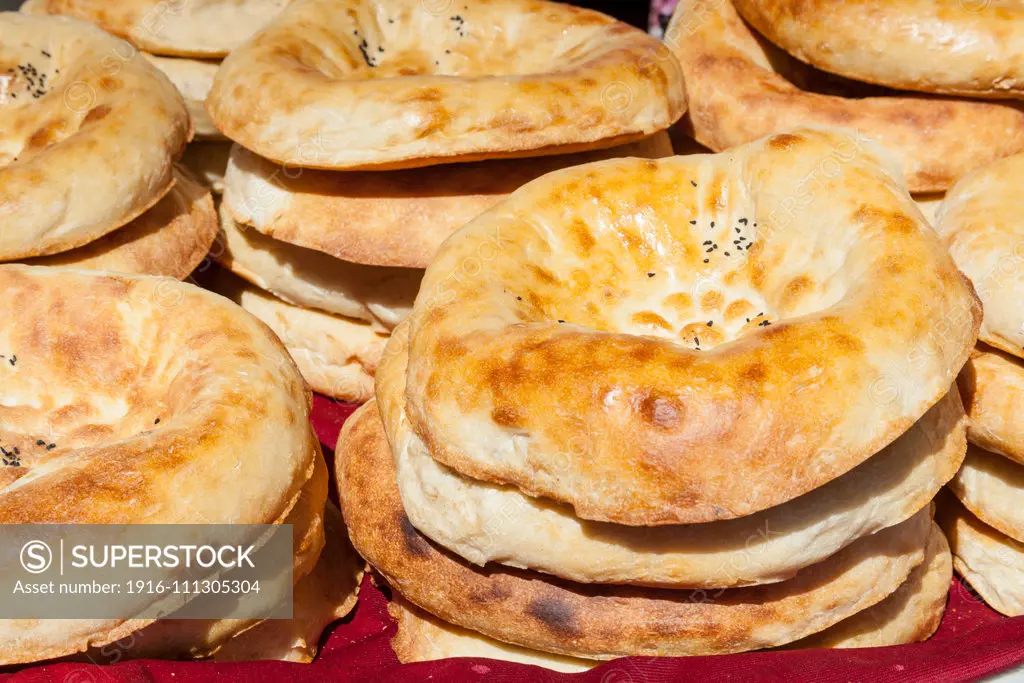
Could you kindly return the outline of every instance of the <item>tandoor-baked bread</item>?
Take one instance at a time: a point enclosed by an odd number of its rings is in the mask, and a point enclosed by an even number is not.
[[[1016,540],[1024,543],[1024,466],[1000,455],[988,452],[971,445],[960,471],[950,483],[949,487],[964,506],[985,523]]]
[[[552,173],[521,188],[448,239],[428,268],[412,315],[406,400],[410,423],[436,460],[471,478],[516,486],[525,493],[569,503],[580,518],[634,525],[693,523],[741,517],[785,502],[837,478],[893,442],[949,390],[974,345],[982,311],[972,288],[917,209],[881,147],[864,140],[817,190],[798,196],[793,188],[851,140],[848,130],[806,128],[775,135],[718,155],[604,161]]]
[[[341,400],[363,403],[373,395],[374,375],[388,339],[387,335],[376,332],[370,324],[353,319],[295,306],[279,299],[222,270],[218,270],[211,279],[209,287],[235,302],[267,324],[283,342],[309,384],[316,392]]]
[[[965,174],[998,158],[1024,149],[1024,111],[1006,104],[924,96],[867,87],[810,70],[762,40],[740,19],[730,0],[680,0],[664,40],[677,56],[684,71],[691,125],[697,140],[718,152],[797,125],[818,124],[845,126],[878,141],[898,156],[910,190],[917,192],[944,191]],[[817,176],[831,172],[835,162],[824,160]],[[813,186],[817,177],[810,177],[804,185]],[[844,0],[828,3],[840,7]],[[865,29],[874,30],[877,21]],[[959,11],[954,2],[950,11]]]
[[[985,602],[999,612],[1010,617],[1024,615],[1024,544],[1009,537],[981,521],[949,494],[944,494],[940,499],[937,515],[937,520],[948,538],[953,556],[953,564],[956,571]]]
[[[397,329],[385,352],[376,377],[376,395],[395,462],[403,506],[413,525],[428,538],[476,565],[492,562],[546,572],[571,581],[665,586],[677,588],[722,588],[786,580],[805,567],[823,560],[858,538],[903,521],[929,504],[939,489],[957,473],[966,451],[966,420],[957,390],[951,391],[895,442],[848,473],[792,501],[742,518],[697,524],[644,528],[581,520],[568,507],[522,494],[518,489],[469,479],[435,461],[421,440],[411,431],[405,411],[406,325]]]
[[[156,205],[128,224],[84,246],[50,256],[39,257],[23,261],[28,265],[67,266],[84,269],[163,276],[178,279],[185,279],[204,261],[218,233],[218,219],[210,193],[186,173],[176,168],[174,187]]]
[[[175,57],[164,57],[143,53],[144,57],[165,74],[183,97],[192,120],[196,139],[224,139],[214,125],[205,108],[205,100],[212,86],[219,63],[214,61]]]
[[[984,345],[979,344],[958,378],[958,385],[969,415],[968,438],[971,442],[984,449],[1004,456],[1024,465],[1024,360]]]
[[[1021,211],[1020,181],[1024,176],[1024,154],[1018,154],[998,161],[960,180],[947,194],[939,210],[935,226],[960,269],[972,280],[983,303],[985,312],[980,333],[980,340],[1018,357],[1024,357],[1024,215]]]
[[[708,593],[619,586],[590,586],[547,579],[544,575],[501,567],[478,568],[437,547],[415,529],[402,508],[393,461],[375,402],[368,402],[345,422],[336,452],[336,470],[343,513],[355,548],[406,599],[445,621],[530,649],[594,658],[634,655],[680,656],[735,652],[784,644],[826,628],[877,603],[896,590],[924,558],[924,549],[931,521],[928,508],[901,524],[860,539],[824,562],[805,569],[787,582]]]
[[[823,631],[787,646],[793,648],[856,648],[889,646],[922,641],[930,637],[937,629],[944,613],[952,575],[952,559],[948,543],[940,528],[933,523],[925,551],[926,555],[924,562],[916,568],[898,590],[879,603]]]
[[[600,13],[545,0],[480,0],[433,11],[408,0],[299,0],[223,62],[207,102],[213,121],[224,134],[259,155],[287,165],[324,169],[397,168],[507,156],[530,156],[612,146],[666,129],[686,111],[679,64],[649,35]]]
[[[31,11],[71,15],[97,24],[107,31],[128,40],[141,49],[160,55],[218,58],[223,57],[281,12],[290,0],[32,0]]]
[[[885,0],[734,0],[738,10],[756,29],[794,56],[826,71],[862,81],[929,93],[958,94],[979,97],[1024,97],[1024,6],[1015,1]]]
[[[172,613],[168,618],[160,619],[113,645],[90,648],[82,657],[93,662],[115,663],[125,658],[138,659],[155,658],[170,659],[204,658],[216,652],[231,639],[262,622],[256,619],[176,619]],[[325,551],[325,505],[328,487],[327,465],[321,454],[317,454],[313,475],[304,486],[296,503],[283,523],[292,525],[294,561],[292,578],[296,584],[293,591],[293,601],[298,604],[300,587],[321,562],[320,558]],[[274,606],[272,602],[277,593],[265,588],[258,593],[253,593],[248,597],[252,609],[258,609],[257,605],[269,610]],[[253,562],[259,564],[261,551],[257,549]]]
[[[573,154],[452,164],[439,168],[414,169],[382,172],[337,172],[283,167],[235,145],[225,178],[225,203],[236,221],[283,241],[321,251],[343,260],[369,265],[425,268],[438,247],[451,233],[503,199],[520,186],[550,171],[602,159],[631,156],[653,158],[671,156],[672,148],[667,133],[662,132],[636,142],[610,148]]]
[[[311,396],[294,363],[269,328],[220,296],[165,278],[114,275],[60,268],[0,265],[0,353],[3,357],[4,410],[0,414],[0,440],[10,456],[1,471],[0,520],[3,524],[59,523],[282,523],[315,470],[318,446],[309,422]],[[116,640],[151,623],[146,619],[62,621],[4,621],[4,664],[55,658]]]
[[[131,221],[160,200],[173,184],[173,161],[179,157],[191,135],[189,116],[181,97],[165,77],[130,46],[87,23],[73,19],[0,12],[0,163],[0,261],[61,252],[88,243]]]
[[[903,644],[924,640],[936,630],[943,614],[952,572],[951,557],[947,543],[940,529],[933,525],[928,540],[925,559],[893,594],[877,604],[818,633],[786,646],[790,648],[827,647],[831,648],[874,647]],[[567,673],[579,672],[594,667],[598,662],[529,650],[490,639],[481,634],[447,623],[416,607],[396,593],[387,609],[399,624],[390,644],[401,662],[407,663],[455,657],[483,657],[540,666]]]
[[[598,665],[600,661],[557,655],[519,647],[488,638],[479,633],[447,623],[403,599],[399,593],[395,593],[388,607],[388,611],[397,622],[397,631],[391,641],[391,646],[401,663],[410,663],[460,657],[479,657],[539,666],[565,673],[576,673],[588,670]]]
[[[253,228],[238,224],[232,217],[226,203],[222,203],[220,209],[222,231],[213,255],[220,264],[253,284],[296,306],[316,309],[370,323],[375,331],[387,333],[411,312],[423,273],[421,269],[369,266],[344,261],[323,252],[293,244],[265,235]]]

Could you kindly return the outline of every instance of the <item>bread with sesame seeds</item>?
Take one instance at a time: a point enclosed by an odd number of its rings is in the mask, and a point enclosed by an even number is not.
[[[625,586],[593,586],[554,580],[542,574],[503,567],[479,568],[438,547],[415,529],[404,512],[396,481],[397,475],[377,404],[371,401],[354,413],[344,425],[336,448],[335,467],[342,510],[354,547],[406,600],[447,622],[517,646],[571,656],[600,659],[631,655],[681,656],[728,653],[781,645],[824,629],[879,602],[896,590],[922,561],[931,525],[931,510],[925,509],[898,525],[863,538],[824,561],[803,570],[789,581],[753,587],[694,592]]]
[[[156,205],[126,225],[84,246],[49,256],[38,257],[21,261],[27,265],[67,266],[83,269],[162,276],[183,280],[205,261],[218,232],[218,221],[210,192],[179,167],[175,168],[175,185]]]
[[[910,189],[915,192],[940,192],[949,188],[961,176],[1003,156],[1024,150],[1024,110],[1013,105],[956,98],[938,98],[869,86],[816,71],[795,60],[762,39],[740,18],[731,0],[679,0],[664,40],[682,64],[690,110],[686,122],[691,134],[706,147],[721,151],[794,126],[809,124],[845,126],[879,142],[896,154]]]
[[[140,49],[159,55],[203,58],[207,59],[224,57],[282,11],[290,0],[190,0],[169,2],[165,0],[32,0],[30,12],[72,16],[98,25],[105,30],[131,42]]]
[[[102,273],[59,267],[0,266],[0,352],[11,361],[0,368],[5,393],[0,418],[0,444],[19,449],[17,462],[4,462],[0,504],[0,524],[281,524],[291,513],[317,469],[319,446],[309,421],[312,395],[285,349],[266,326],[222,297],[170,278]],[[62,657],[116,640],[153,623],[151,618],[133,617],[121,619],[3,621],[8,631],[0,662],[6,664]]]
[[[566,153],[617,145],[666,129],[685,112],[685,96],[678,64],[654,37],[600,13],[546,0],[480,0],[470,3],[454,2],[438,11],[401,0],[297,0],[274,21],[223,61],[206,106],[220,132],[261,156],[286,165],[320,169],[401,168],[494,158]]]
[[[554,172],[526,185],[448,238],[428,268],[412,312],[405,399],[410,425],[436,460],[463,475],[567,504],[582,519],[640,526],[695,523],[742,517],[784,503],[838,478],[893,442],[948,392],[976,340],[982,310],[973,289],[912,201],[890,156],[879,146],[843,129],[801,128],[720,153],[654,160],[616,159]]]
[[[661,158],[673,154],[667,134],[662,132],[632,143],[581,153],[519,159],[500,159],[430,168],[379,172],[336,172],[282,167],[235,144],[225,176],[225,204],[235,220],[279,240],[322,252],[343,260],[367,265],[425,268],[438,247],[451,233],[525,183],[554,170],[608,158],[627,157]]]
[[[129,45],[87,23],[76,19],[0,12],[0,166],[0,260],[5,261],[55,253],[82,246],[130,222],[158,202],[173,185],[173,162],[180,156],[191,135],[190,119],[183,100],[168,80]]]

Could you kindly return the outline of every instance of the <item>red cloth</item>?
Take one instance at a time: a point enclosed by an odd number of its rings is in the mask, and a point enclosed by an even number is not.
[[[584,674],[570,677],[534,667],[480,659],[459,659],[400,666],[388,645],[395,628],[386,611],[385,595],[366,580],[355,613],[333,627],[326,636],[319,659],[310,665],[267,662],[220,664],[197,662],[131,661],[114,665],[64,664],[30,666],[1,676],[0,680],[21,683],[140,683],[144,682],[179,683],[282,681],[364,681],[368,683],[418,681],[426,679],[499,683],[505,681],[615,683],[654,683],[683,681],[784,682],[850,683],[854,681],[955,683],[975,680],[1024,662],[1024,618],[1007,619],[990,610],[956,580],[952,583],[949,605],[938,633],[926,643],[896,647],[853,650],[811,650],[668,659],[626,658],[604,664]],[[312,420],[330,461],[340,426],[354,408],[317,396]]]

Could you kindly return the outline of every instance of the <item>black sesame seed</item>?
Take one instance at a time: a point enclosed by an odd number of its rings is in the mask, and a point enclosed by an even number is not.
[[[161,418],[157,418],[154,420],[154,424],[159,424],[161,420],[159,419]]]
[[[710,227],[713,228],[715,227],[715,221],[711,221],[710,223]]]
[[[740,233],[741,232],[740,228],[735,228],[736,233]]]
[[[37,446],[41,446],[45,445],[45,441],[41,440],[37,440],[36,443]]]
[[[696,225],[697,223],[697,221],[696,220],[692,220],[688,222],[692,225]]]
[[[707,240],[703,242],[703,246],[704,244],[705,246],[713,244],[714,243],[710,240]]]
[[[46,450],[48,451],[53,450],[56,446],[56,444],[55,443],[51,443],[46,446]]]
[[[702,261],[706,264],[709,263],[709,259],[705,259]]]
[[[725,251],[724,254],[725,256],[729,256],[731,254],[727,251]]]
[[[565,320],[560,319],[559,318],[558,323],[563,324],[565,323]]]
[[[9,360],[10,365],[14,366],[17,362],[17,356],[13,354]]]
[[[516,297],[518,301],[522,301],[522,296],[518,296]]]
[[[697,187],[697,182],[692,180],[690,181],[693,187]]]
[[[647,275],[649,278],[653,278],[655,275],[655,273],[653,272],[648,272]]]
[[[713,327],[713,321],[709,321],[706,323],[708,327]]]

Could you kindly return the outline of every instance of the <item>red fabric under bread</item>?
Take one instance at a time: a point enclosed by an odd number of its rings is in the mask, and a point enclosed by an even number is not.
[[[528,681],[532,683],[555,681],[598,683],[658,683],[675,681],[786,682],[812,681],[824,683],[877,682],[900,681],[950,683],[975,680],[1024,662],[1024,618],[1006,619],[985,606],[955,579],[951,587],[949,604],[939,632],[929,642],[899,647],[852,650],[810,650],[671,659],[629,658],[606,663],[586,673],[570,677],[534,667],[480,659],[460,659],[400,666],[388,645],[395,625],[386,613],[386,596],[366,579],[356,611],[326,633],[320,657],[311,665],[262,662],[223,664],[196,662],[131,661],[109,666],[66,664],[28,666],[0,675],[0,681],[82,683],[180,683],[280,681],[364,681],[368,683],[418,681]],[[340,427],[355,408],[316,396],[312,420],[330,461]]]

